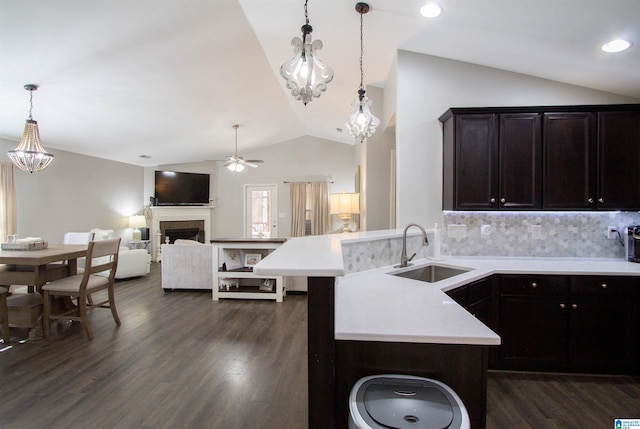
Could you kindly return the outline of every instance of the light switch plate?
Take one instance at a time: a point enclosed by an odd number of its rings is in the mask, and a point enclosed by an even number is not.
[[[541,225],[531,225],[531,229],[532,239],[542,239],[542,230]]]
[[[448,226],[447,233],[449,238],[466,238],[467,234],[467,225],[465,224],[449,224]]]

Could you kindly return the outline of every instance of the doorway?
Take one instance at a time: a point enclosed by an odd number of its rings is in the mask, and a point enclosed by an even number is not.
[[[278,237],[277,210],[277,187],[274,183],[273,185],[244,185],[244,236],[247,238],[274,238]]]

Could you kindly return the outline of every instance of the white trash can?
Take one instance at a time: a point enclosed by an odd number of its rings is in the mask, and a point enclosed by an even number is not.
[[[350,419],[349,424],[349,429],[386,429],[390,428],[405,429],[470,429],[469,417],[465,406],[456,393],[444,383],[430,379],[408,375],[382,374],[361,378],[352,388],[349,400]]]

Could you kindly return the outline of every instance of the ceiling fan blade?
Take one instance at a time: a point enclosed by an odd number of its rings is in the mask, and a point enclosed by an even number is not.
[[[259,167],[258,166],[257,164],[251,162],[245,161],[244,160],[243,164],[250,167],[255,168]]]
[[[256,163],[262,163],[265,161],[261,160],[245,160],[245,162]]]

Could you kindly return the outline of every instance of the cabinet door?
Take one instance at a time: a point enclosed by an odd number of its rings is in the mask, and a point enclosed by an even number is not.
[[[498,164],[496,130],[496,118],[494,114],[470,114],[456,116],[455,145],[455,208],[461,210],[485,210],[497,208],[498,185]]]
[[[599,112],[598,117],[598,208],[605,209],[640,209],[640,112]]]
[[[604,373],[616,373],[627,374],[632,371],[633,361],[632,345],[634,340],[631,335],[632,317],[632,300],[621,297],[589,297],[580,296],[571,298],[570,319],[570,362],[573,370]]]
[[[537,296],[525,295],[504,295],[501,297],[499,334],[502,340],[500,351],[499,364],[501,369],[522,370],[557,370],[566,367],[567,357],[568,314],[566,300],[562,297]]]
[[[499,127],[499,164],[500,176],[499,185],[500,205],[501,209],[534,209],[542,207],[541,181],[542,177],[542,154],[541,137],[540,114],[536,113],[519,113],[515,114],[500,114]]]
[[[594,114],[589,112],[578,112],[574,113],[545,113],[543,121],[544,134],[543,139],[544,167],[543,178],[543,209],[589,209],[595,207],[597,173],[596,175],[595,127]]]

